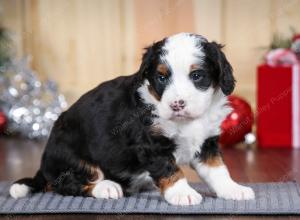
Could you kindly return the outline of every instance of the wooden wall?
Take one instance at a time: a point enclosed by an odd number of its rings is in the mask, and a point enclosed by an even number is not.
[[[224,50],[234,68],[236,77],[238,81],[236,93],[245,97],[255,106],[255,71],[265,51],[259,48],[268,46],[275,30],[289,35],[290,25],[300,31],[300,0],[159,0],[20,0],[0,0],[0,17],[3,25],[15,32],[15,39],[18,56],[29,54],[33,57],[32,65],[42,78],[49,77],[57,81],[61,89],[71,102],[77,99],[81,94],[103,81],[117,76],[130,74],[138,69],[142,52],[142,48],[166,36],[179,32],[195,32],[226,45]]]

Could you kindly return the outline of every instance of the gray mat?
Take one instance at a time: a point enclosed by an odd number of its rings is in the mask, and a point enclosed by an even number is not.
[[[200,205],[190,206],[173,206],[166,203],[160,196],[158,192],[144,193],[138,194],[134,196],[115,200],[111,200],[66,196],[64,197],[60,195],[52,193],[43,193],[33,194],[25,198],[16,200],[10,197],[8,193],[9,186],[9,182],[0,182],[0,214],[20,214],[75,213],[109,213],[113,214],[144,213],[169,214],[271,214],[300,214],[300,186],[295,182],[256,184],[246,184],[254,188],[256,195],[256,199],[252,201],[240,201],[226,200],[215,198],[205,185],[197,184],[193,184],[193,187],[203,195],[204,199]]]

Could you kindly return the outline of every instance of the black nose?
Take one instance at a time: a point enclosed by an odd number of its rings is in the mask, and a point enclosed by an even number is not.
[[[171,109],[174,111],[179,111],[184,109],[185,105],[185,101],[183,100],[177,100],[179,101],[174,101],[174,102],[170,104]]]

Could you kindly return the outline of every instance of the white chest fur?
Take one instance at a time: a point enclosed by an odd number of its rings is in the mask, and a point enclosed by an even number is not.
[[[156,119],[154,123],[159,126],[165,136],[174,140],[177,146],[177,149],[174,155],[178,164],[189,164],[194,157],[196,152],[201,152],[201,147],[205,140],[210,137],[220,134],[220,125],[227,115],[231,110],[226,104],[228,99],[225,97],[220,98],[212,102],[206,113],[201,117],[191,121],[180,121],[176,122],[159,118]]]

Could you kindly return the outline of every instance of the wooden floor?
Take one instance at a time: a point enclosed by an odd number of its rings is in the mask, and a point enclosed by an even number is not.
[[[263,182],[296,180],[300,183],[300,150],[276,149],[268,150],[223,149],[224,158],[233,178],[237,181],[242,182]],[[0,138],[0,180],[14,180],[26,176],[32,176],[39,166],[41,154],[42,154],[44,143],[25,140],[18,140],[14,139]],[[188,216],[164,215],[30,215],[24,216],[11,215],[7,216],[0,216],[0,219],[39,219],[52,220],[73,219],[77,220],[86,219],[142,219],[198,219],[201,217],[207,219],[259,219],[300,219],[298,216],[234,216],[230,215],[218,216],[196,216],[192,215]],[[185,166],[184,170],[189,180],[193,182],[200,181],[195,172]]]

